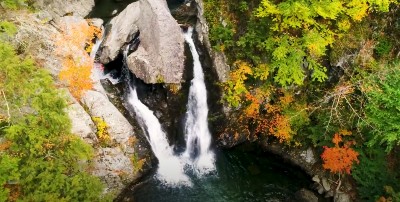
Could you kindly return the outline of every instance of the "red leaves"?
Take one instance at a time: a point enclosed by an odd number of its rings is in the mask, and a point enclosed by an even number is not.
[[[335,134],[332,140],[332,141],[335,145],[335,147],[329,148],[331,147],[324,146],[324,151],[321,155],[322,160],[324,161],[323,165],[324,169],[330,170],[333,173],[344,173],[350,174],[350,171],[354,162],[355,162],[359,163],[358,156],[359,155],[356,151],[349,147],[355,142],[349,141],[351,142],[347,142],[342,146],[338,145],[343,141],[341,135],[342,134]]]

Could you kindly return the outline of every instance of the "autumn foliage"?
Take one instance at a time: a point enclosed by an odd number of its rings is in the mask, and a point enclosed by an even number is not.
[[[348,135],[352,133],[345,131],[343,133],[339,133],[335,134],[332,140],[335,146],[331,148],[326,146],[323,147],[324,151],[321,156],[323,160],[323,167],[328,170],[329,170],[333,173],[341,173],[339,174],[345,173],[350,174],[350,171],[354,162],[359,163],[358,157],[359,153],[349,147],[355,142],[350,141],[343,143],[342,136]]]
[[[59,74],[59,78],[66,83],[71,93],[75,98],[80,99],[83,92],[92,88],[92,82],[90,78],[92,66],[93,66],[93,59],[89,55],[91,49],[93,44],[92,40],[96,37],[100,37],[100,29],[97,28],[89,24],[85,21],[81,21],[63,27],[63,31],[57,38],[57,51],[63,58],[62,64],[63,68]]]

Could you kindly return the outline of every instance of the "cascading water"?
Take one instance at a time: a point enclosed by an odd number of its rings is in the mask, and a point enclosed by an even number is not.
[[[193,58],[193,71],[194,77],[191,82],[187,107],[187,117],[185,127],[186,149],[184,156],[191,158],[196,155],[194,167],[201,174],[209,173],[211,171],[215,170],[214,154],[210,151],[211,135],[208,126],[207,115],[208,117],[207,93],[204,81],[204,73],[192,37],[193,28],[189,27],[187,32],[184,35],[186,41],[189,45]]]
[[[190,180],[184,172],[184,165],[182,161],[176,156],[175,156],[172,148],[169,144],[165,133],[162,128],[160,123],[152,111],[138,99],[136,88],[133,85],[129,78],[129,74],[127,72],[125,76],[126,81],[129,86],[128,98],[128,102],[133,108],[136,114],[139,123],[147,135],[146,139],[147,138],[154,153],[159,162],[158,169],[157,173],[158,179],[164,182],[169,185],[180,185],[182,184],[189,185],[191,184]],[[126,68],[125,61],[127,57],[127,53],[129,48],[129,45],[124,52],[124,68]]]

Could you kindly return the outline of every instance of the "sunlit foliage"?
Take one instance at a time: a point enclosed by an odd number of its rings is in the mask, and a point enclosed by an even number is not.
[[[93,158],[92,149],[75,135],[70,134],[71,124],[66,112],[66,103],[61,92],[57,90],[49,73],[35,65],[34,61],[29,58],[20,58],[12,46],[0,40],[0,153],[0,201],[101,201],[103,186],[97,178],[90,175],[87,171],[89,165],[85,161]]]
[[[88,54],[91,50],[93,42],[92,42],[95,37],[99,37],[100,33],[99,29],[95,27],[90,25],[85,21],[81,21],[74,23],[70,24],[63,27],[63,31],[57,38],[57,52],[63,57],[62,64],[63,68],[59,75],[60,79],[66,83],[72,95],[79,100],[83,93],[87,90],[91,89],[93,85],[90,77],[93,64],[93,59],[90,58]]]

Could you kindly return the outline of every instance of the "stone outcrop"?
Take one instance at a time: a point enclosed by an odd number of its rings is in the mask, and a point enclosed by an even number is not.
[[[72,133],[77,135],[86,142],[90,144],[95,144],[93,143],[97,142],[97,138],[95,134],[95,125],[92,120],[91,118],[81,105],[78,103],[76,101],[71,95],[70,98],[73,102],[72,104],[68,106],[67,111],[69,118],[70,118],[72,127],[71,130]]]
[[[99,81],[94,81],[94,89],[86,93],[83,97],[81,101],[85,106],[70,96],[67,112],[71,120],[72,128],[71,132],[93,146],[95,153],[93,174],[99,176],[106,186],[106,191],[119,191],[123,189],[125,185],[138,177],[138,173],[131,160],[134,155],[140,159],[150,151],[145,146],[141,146],[139,142],[134,143],[135,134],[133,128],[124,116],[119,111],[108,99],[104,90]],[[12,16],[11,12],[10,17],[15,21],[18,26],[18,32],[13,43],[20,47],[20,42],[24,42],[25,51],[31,55],[39,65],[50,71],[53,76],[57,78],[62,65],[63,54],[55,51],[57,36],[61,32],[60,27],[67,27],[71,24],[80,22],[87,23],[87,21],[80,16],[68,16],[58,17],[52,20],[47,23],[41,19],[40,14],[36,13]],[[108,131],[113,143],[104,146],[100,144],[96,134],[96,126],[92,119],[95,116],[103,118],[108,127]],[[84,43],[81,47],[77,47],[76,55],[83,54],[87,54],[84,50]],[[50,5],[40,12],[50,12],[57,13]],[[98,21],[97,25],[100,26],[101,21]]]
[[[161,82],[168,83],[180,83],[183,75],[184,65],[184,38],[180,27],[170,13],[167,4],[165,0],[140,0],[141,15],[138,24],[140,32],[140,42],[139,49],[128,57],[128,66],[134,74],[147,83],[157,83]]]
[[[90,90],[85,93],[86,94],[82,97],[82,101],[88,109],[89,112],[92,117],[101,117],[107,123],[108,129],[111,139],[122,145],[127,145],[130,136],[131,137],[134,135],[133,128],[123,115],[119,112],[117,108],[110,102],[106,96],[99,92]]]
[[[111,60],[116,57],[117,53],[124,47],[122,41],[127,44],[132,38],[132,34],[128,35],[128,33],[133,33],[139,28],[140,34],[140,43],[138,49],[127,57],[127,63],[130,70],[139,78],[148,83],[181,83],[184,67],[184,40],[182,32],[178,24],[171,15],[165,0],[141,0],[138,2],[133,3],[111,21],[114,23],[110,23],[105,40],[101,46],[100,62],[107,63]],[[124,30],[123,35],[116,38],[113,33],[119,33],[119,30]],[[139,20],[134,16],[139,15]],[[125,15],[131,15],[129,18]],[[132,4],[140,4],[138,6]],[[116,49],[119,45],[119,50]]]
[[[206,47],[211,57],[215,71],[216,71],[220,82],[226,82],[229,77],[229,72],[230,68],[226,61],[226,59],[225,55],[221,52],[216,51],[212,49],[209,39],[209,30],[207,22],[203,14],[204,12],[203,0],[193,0],[196,2],[198,11],[197,14],[197,18],[198,18],[196,26],[196,31],[198,34],[198,38],[201,43]]]
[[[95,4],[95,0],[67,0],[69,1],[61,0],[35,0],[34,6],[40,10],[39,12],[42,18],[46,18],[49,20],[67,15],[71,15],[83,17],[89,14]]]
[[[107,32],[103,42],[100,49],[99,60],[101,63],[106,64],[116,59],[117,55],[119,54],[121,49],[127,42],[131,41],[134,36],[139,30],[137,23],[138,19],[139,21],[140,13],[139,2],[134,2],[125,9],[116,17],[111,20],[107,25]]]

